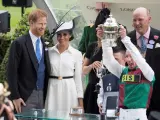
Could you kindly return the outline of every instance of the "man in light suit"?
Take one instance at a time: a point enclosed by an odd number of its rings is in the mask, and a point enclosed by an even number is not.
[[[149,116],[150,112],[153,111],[160,111],[160,96],[158,95],[160,91],[160,73],[159,75],[160,69],[159,63],[160,59],[160,31],[151,27],[150,28],[151,17],[149,12],[146,8],[140,7],[141,8],[137,8],[133,13],[133,28],[134,26],[135,30],[131,31],[128,35],[131,39],[132,42],[139,47],[145,58],[148,64],[151,66],[155,73],[156,80],[154,84],[152,96],[151,98],[149,107],[147,111],[147,116]]]
[[[12,100],[16,110],[19,113],[32,108],[38,109],[42,109],[46,93],[47,86],[48,82],[49,66],[49,61],[43,38],[40,36],[44,35],[44,33],[46,28],[47,20],[47,15],[45,11],[38,9],[36,9],[30,13],[28,19],[30,27],[30,28],[29,32],[25,35],[23,35],[12,42],[10,49],[7,72],[7,77],[11,94],[10,99]]]

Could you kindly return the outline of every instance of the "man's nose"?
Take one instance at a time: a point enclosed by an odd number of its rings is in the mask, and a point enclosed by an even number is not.
[[[136,23],[134,24],[139,25],[139,21],[138,20],[134,22]]]

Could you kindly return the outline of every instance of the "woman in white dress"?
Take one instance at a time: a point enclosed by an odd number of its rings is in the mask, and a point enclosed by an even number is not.
[[[80,52],[69,45],[69,41],[73,38],[72,32],[73,26],[73,21],[69,21],[71,22],[66,22],[59,27],[56,32],[57,36],[58,43],[53,47],[49,49],[49,55],[51,66],[51,70],[50,77],[48,85],[47,98],[46,97],[45,109],[47,110],[60,111],[70,112],[70,108],[77,107],[83,107],[83,93],[81,76],[82,72],[82,56],[81,52]]]

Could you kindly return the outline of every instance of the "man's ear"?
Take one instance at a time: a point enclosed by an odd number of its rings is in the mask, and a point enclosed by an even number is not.
[[[149,22],[151,22],[151,18],[152,19],[150,15],[148,19],[149,19]]]

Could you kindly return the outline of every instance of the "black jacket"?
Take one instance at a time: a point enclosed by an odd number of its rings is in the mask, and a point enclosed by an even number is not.
[[[34,49],[30,35],[28,34],[22,36],[12,42],[10,49],[8,64],[7,71],[7,79],[9,84],[9,88],[11,92],[11,94],[10,99],[12,100],[16,99],[21,98],[25,101],[26,101],[32,92],[36,87],[37,76],[36,72],[38,68],[38,62],[35,54]],[[48,78],[50,71],[49,60],[48,56],[48,52],[49,51],[45,50],[45,45],[43,39],[40,40],[42,40],[44,55],[45,67],[46,65],[45,73],[44,92],[44,98],[45,100],[47,88],[48,82]]]

